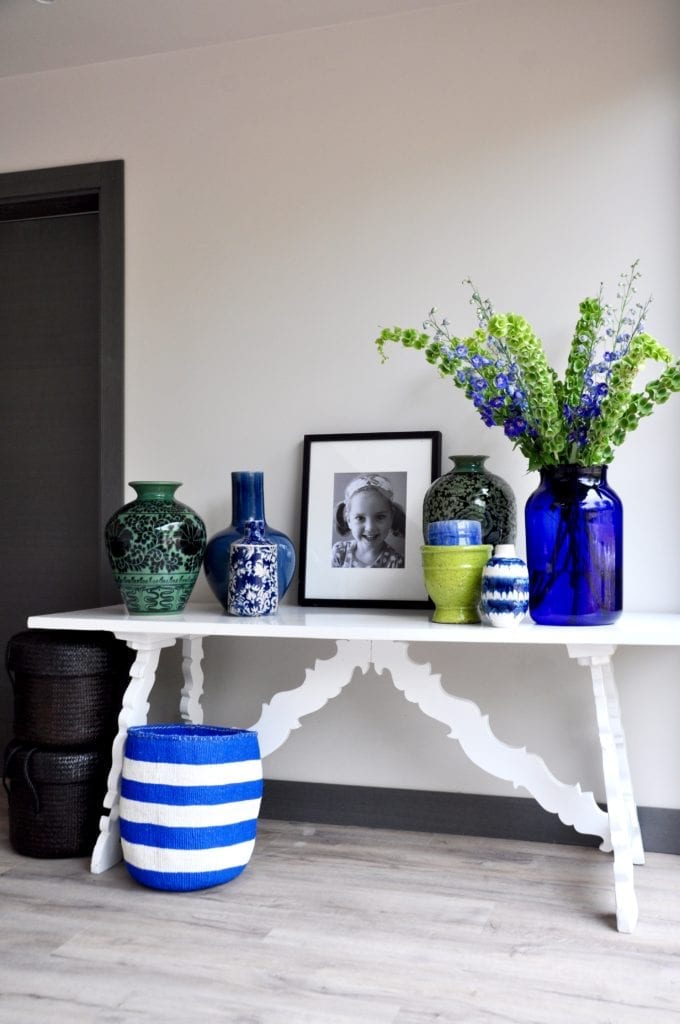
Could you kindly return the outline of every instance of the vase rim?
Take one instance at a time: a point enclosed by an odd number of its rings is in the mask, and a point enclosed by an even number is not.
[[[176,481],[143,480],[137,480],[135,481],[129,481],[129,486],[135,487],[138,486],[174,486],[176,487],[181,486],[181,483]]]
[[[604,463],[587,465],[579,463],[559,463],[559,464],[540,467],[540,472],[570,471],[575,472],[579,472],[585,474],[600,474],[608,469],[608,464]]]
[[[160,496],[166,498],[173,498],[176,491],[182,484],[176,481],[130,481],[129,485],[136,493],[138,498]]]
[[[474,454],[470,455],[464,454],[458,454],[454,455],[450,455],[447,457],[451,460],[480,461],[485,461],[491,456],[487,455],[478,455]]]

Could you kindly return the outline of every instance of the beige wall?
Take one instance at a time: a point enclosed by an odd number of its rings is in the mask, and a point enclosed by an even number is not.
[[[668,0],[481,0],[464,5],[318,31],[0,80],[0,172],[122,157],[126,166],[127,325],[126,477],[184,480],[179,496],[202,513],[212,534],[229,520],[229,473],[236,468],[264,470],[268,521],[298,538],[302,435],[309,433],[440,428],[446,453],[480,451],[490,454],[489,466],[513,484],[521,508],[536,482],[502,434],[485,429],[463,398],[412,353],[399,351],[382,367],[371,343],[379,324],[418,321],[435,302],[464,333],[475,325],[461,280],[470,274],[499,308],[522,312],[531,320],[561,370],[580,299],[605,280],[614,292],[618,273],[640,256],[646,288],[656,294],[650,329],[677,351],[679,259],[679,3]],[[493,793],[513,791],[470,766],[439,724],[426,720],[378,676],[353,686],[269,760],[269,774],[284,778]],[[559,776],[603,794],[586,676],[559,651],[446,652],[422,651],[461,693],[480,701],[500,737],[542,753]],[[629,609],[677,610],[680,606],[675,510],[680,499],[677,450],[679,399],[658,411],[622,449],[609,475],[625,504],[626,605]],[[619,678],[639,803],[680,807],[680,652],[628,650],[619,656]],[[270,693],[301,680],[305,665],[328,646],[245,647],[210,644],[206,661],[206,710],[213,720],[249,725]],[[172,714],[175,694],[169,680],[154,713]],[[202,579],[195,597],[211,598]]]

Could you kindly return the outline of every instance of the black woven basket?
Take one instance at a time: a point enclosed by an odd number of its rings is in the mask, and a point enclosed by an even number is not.
[[[3,782],[9,798],[9,835],[12,848],[21,855],[39,858],[86,856],[91,853],[98,835],[98,828],[110,762],[110,752],[101,750],[57,751],[11,741],[4,754]]]
[[[56,632],[41,630],[26,630],[14,635],[7,644],[6,664],[14,692],[14,711],[13,734],[15,739],[35,744],[67,748],[92,746],[112,738],[133,655],[123,642],[116,640],[110,633]]]

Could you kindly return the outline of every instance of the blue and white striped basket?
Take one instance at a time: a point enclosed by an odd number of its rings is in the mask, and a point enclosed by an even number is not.
[[[251,857],[255,842],[257,822],[262,793],[262,766],[257,735],[254,731],[200,725],[172,724],[131,727],[127,734],[121,781],[120,826],[123,857],[131,877],[144,885],[158,889],[184,891],[210,887],[230,881],[242,872]]]

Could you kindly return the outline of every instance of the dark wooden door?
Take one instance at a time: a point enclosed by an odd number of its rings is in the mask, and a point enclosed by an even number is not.
[[[111,252],[102,253],[102,237],[109,247],[98,188],[76,188],[75,168],[0,176],[0,641],[3,652],[10,635],[24,628],[29,614],[88,607],[117,600],[103,550],[102,523],[122,499],[122,338],[111,339],[111,323],[122,325],[122,275],[117,299],[109,295],[111,282],[102,279],[111,265]],[[0,737],[4,745],[11,735],[12,702],[9,681],[5,676],[0,693]],[[122,224],[116,242],[122,266]],[[16,195],[17,185],[29,190]]]

